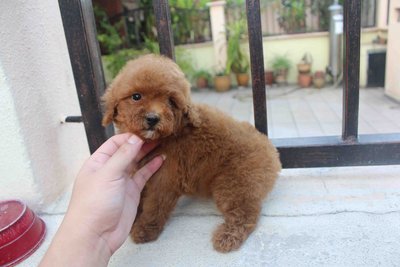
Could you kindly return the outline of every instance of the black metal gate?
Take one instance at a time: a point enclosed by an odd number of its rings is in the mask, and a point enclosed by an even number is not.
[[[379,165],[400,164],[400,134],[388,134],[358,135],[359,85],[360,35],[361,0],[345,0],[344,5],[344,62],[343,111],[342,136],[278,139],[272,140],[279,150],[284,168]],[[95,32],[95,25],[91,0],[59,0],[61,13],[78,95],[90,150],[92,152],[113,133],[112,129],[104,129],[101,125],[100,97],[104,91],[105,84],[102,70],[99,50]],[[246,5],[248,25],[255,124],[256,128],[267,135],[267,114],[261,24],[259,0],[247,0]],[[170,23],[168,0],[153,0],[161,55],[162,54],[174,59],[174,47]]]

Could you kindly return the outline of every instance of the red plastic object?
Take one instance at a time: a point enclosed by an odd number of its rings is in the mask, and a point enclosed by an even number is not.
[[[17,200],[11,200],[9,201],[0,202],[0,266],[4,267],[13,266],[25,259],[37,249],[44,239],[45,233],[45,223],[38,217],[23,203]]]

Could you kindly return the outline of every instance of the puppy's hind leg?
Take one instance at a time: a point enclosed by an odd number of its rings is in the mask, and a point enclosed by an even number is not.
[[[220,252],[229,252],[238,249],[253,231],[255,229],[260,214],[263,197],[257,194],[252,195],[251,193],[244,191],[242,186],[238,184],[232,187],[218,187],[214,190],[213,195],[217,206],[224,216],[225,222],[217,227],[213,235],[213,245],[216,250]]]

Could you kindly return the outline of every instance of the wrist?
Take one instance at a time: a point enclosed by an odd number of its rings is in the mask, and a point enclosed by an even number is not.
[[[70,264],[74,262],[74,266],[107,266],[108,263],[111,256],[111,252],[105,240],[94,232],[87,226],[82,224],[76,225],[75,221],[68,217],[67,213],[49,248],[44,258],[43,258],[41,266],[70,266]]]

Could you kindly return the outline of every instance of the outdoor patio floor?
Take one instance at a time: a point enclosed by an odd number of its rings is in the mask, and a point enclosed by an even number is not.
[[[293,169],[283,169],[273,190],[264,203],[261,217],[257,228],[239,250],[228,254],[219,253],[214,250],[211,243],[212,231],[224,220],[212,201],[186,198],[182,198],[158,240],[147,244],[136,245],[129,238],[112,258],[109,265],[114,267],[135,266],[163,267],[170,266],[239,266],[285,266],[400,266],[400,165],[388,166]],[[341,89],[296,89],[288,88],[273,88],[268,91],[268,108],[269,124],[272,138],[287,137],[325,135],[339,135],[341,131]],[[362,89],[360,100],[360,133],[373,133],[400,132],[400,105],[385,97],[382,89]],[[208,90],[192,92],[194,100],[218,107],[240,120],[252,121],[251,89],[237,89],[224,93],[218,93]],[[37,266],[63,218],[71,191],[69,189],[64,196],[40,214],[47,224],[47,235],[42,247],[19,266]]]
[[[342,127],[341,123],[342,119],[342,90],[330,88],[318,89],[303,89],[292,86],[288,87],[277,87],[267,88],[267,106],[269,137],[274,138],[300,137],[341,135]],[[391,133],[400,132],[400,103],[394,101],[385,95],[383,88],[368,88],[360,90],[359,133],[362,134],[385,133]],[[216,107],[239,120],[244,121],[248,121],[254,125],[254,120],[252,100],[252,92],[250,88],[244,88],[240,89],[233,89],[227,92],[219,93],[212,90],[193,90],[192,95],[192,101],[208,104]]]

